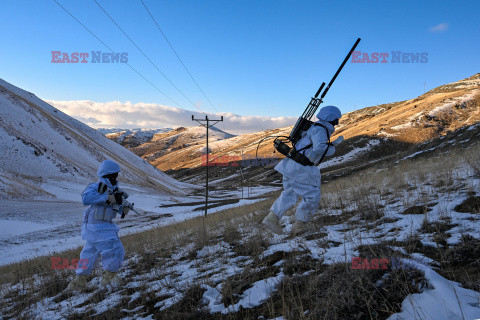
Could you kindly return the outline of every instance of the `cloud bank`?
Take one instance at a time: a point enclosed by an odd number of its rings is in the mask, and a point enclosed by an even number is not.
[[[199,123],[191,121],[192,114],[197,118],[204,118],[206,114],[197,111],[193,111],[151,103],[139,103],[133,104],[128,101],[124,102],[116,101],[102,103],[85,100],[69,101],[57,101],[45,100],[51,105],[80,121],[94,128],[117,128],[130,129],[141,128],[145,129],[172,128],[182,126],[195,126]],[[219,129],[235,134],[239,134],[250,133],[294,125],[297,118],[291,117],[244,116],[231,113],[218,113],[216,114],[208,113],[209,118],[217,119],[223,116],[225,121],[216,125]]]

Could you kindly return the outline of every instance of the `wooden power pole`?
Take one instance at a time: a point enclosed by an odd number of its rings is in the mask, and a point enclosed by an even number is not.
[[[196,121],[206,128],[206,180],[205,201],[205,216],[207,216],[208,201],[208,197],[209,185],[208,186],[209,178],[209,128],[219,122],[223,122],[223,116],[221,116],[221,119],[209,119],[207,115],[206,114],[205,119],[195,119],[193,115],[192,116],[192,121]],[[211,125],[210,122],[214,122]]]

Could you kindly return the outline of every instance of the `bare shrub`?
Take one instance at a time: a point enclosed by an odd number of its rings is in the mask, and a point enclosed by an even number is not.
[[[400,311],[402,302],[407,295],[418,292],[427,285],[422,272],[415,270],[351,270],[351,264],[340,263],[328,266],[321,272],[313,272],[303,276],[286,277],[278,286],[279,290],[275,295],[276,300],[282,301],[282,314],[288,319],[352,319],[353,314],[358,319],[384,319],[390,315]]]
[[[446,250],[445,255],[445,263],[452,267],[457,266],[471,265],[475,267],[480,267],[480,240],[471,236],[467,234],[463,234],[459,243],[450,248]]]
[[[455,207],[454,210],[458,212],[467,213],[471,213],[473,214],[480,213],[480,197],[478,196],[472,196],[468,198],[463,202]]]
[[[262,233],[257,233],[247,238],[241,243],[235,246],[233,249],[239,256],[250,256],[254,258],[254,261],[259,261],[261,255],[268,246],[269,243]]]
[[[376,221],[384,216],[383,208],[384,206],[380,200],[380,196],[376,194],[372,194],[365,190],[359,190],[354,200],[357,208],[358,213],[360,218],[368,222]]]
[[[224,241],[232,245],[237,243],[242,239],[242,235],[241,233],[236,226],[231,223],[227,223],[223,231],[223,237]]]

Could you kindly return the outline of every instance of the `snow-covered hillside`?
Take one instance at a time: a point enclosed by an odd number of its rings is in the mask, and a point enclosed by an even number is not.
[[[144,134],[146,135],[152,133],[154,134],[159,133],[167,132],[173,129],[169,128],[151,129],[144,129],[140,128],[132,129],[112,128],[97,128],[96,130],[105,135],[118,133],[131,134],[138,133],[143,135]]]
[[[480,164],[478,157],[480,144],[466,148],[451,149],[449,153],[368,170],[322,185],[322,201],[307,232],[301,236],[290,235],[293,219],[288,213],[283,219],[284,235],[272,235],[260,224],[274,198],[208,216],[205,220],[197,219],[121,239],[127,249],[127,259],[121,274],[124,283],[116,288],[100,286],[101,269],[88,278],[89,289],[84,292],[72,292],[64,290],[73,276],[73,270],[48,270],[50,260],[37,260],[45,272],[29,270],[27,264],[18,264],[18,271],[10,271],[12,280],[0,287],[4,309],[2,316],[18,315],[41,319],[109,318],[130,319],[346,319],[433,320],[480,319],[479,227],[480,197]]]
[[[97,131],[72,118],[48,104],[31,93],[18,88],[0,79],[0,197],[23,197],[35,195],[49,196],[49,193],[41,186],[51,180],[83,183],[96,180],[96,171],[100,163],[106,159],[112,159],[118,162],[123,170],[121,174],[122,181],[134,185],[155,189],[160,192],[171,194],[186,194],[193,186],[178,182],[150,165],[145,161],[126,149],[105,137]]]
[[[192,195],[202,187],[176,181],[130,151],[91,128],[63,113],[35,96],[0,79],[0,197],[2,204],[0,215],[0,265],[72,248],[82,244],[80,229],[83,219],[83,207],[80,196],[86,185],[97,180],[96,172],[102,160],[111,159],[117,161],[122,169],[119,179],[122,188],[130,194],[129,199],[142,214],[137,216],[132,212],[128,218],[117,222],[121,228],[121,236],[202,215],[204,210],[198,208],[198,202],[202,203],[203,195]],[[227,207],[251,202],[259,199],[241,200],[238,190],[230,190],[228,195],[239,200],[218,204],[211,212]],[[212,191],[211,201],[221,202],[224,193],[217,195]],[[200,129],[190,128],[189,133],[201,135]],[[219,139],[229,135],[212,130]]]
[[[169,156],[176,153],[185,154],[191,158],[197,157],[197,161],[201,161],[201,154],[206,141],[206,129],[202,126],[196,126],[194,127],[180,127],[164,133],[155,134],[151,140],[143,144],[131,149],[134,153],[149,161],[153,165],[162,170],[166,170],[174,168],[181,164],[182,160],[177,159],[177,161]],[[212,144],[219,141],[229,140],[235,136],[219,129],[213,126],[209,130],[209,142]]]
[[[130,148],[136,147],[147,142],[151,141],[154,135],[167,132],[173,129],[169,128],[163,129],[96,129],[103,134],[108,138],[120,144],[125,147]]]

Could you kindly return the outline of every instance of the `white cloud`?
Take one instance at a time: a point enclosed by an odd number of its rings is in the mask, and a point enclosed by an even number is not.
[[[205,118],[205,113],[156,104],[150,103],[139,103],[133,104],[128,101],[124,102],[116,101],[102,103],[85,100],[71,101],[55,101],[45,100],[49,103],[60,110],[94,128],[122,128],[127,129],[142,128],[146,129],[169,128],[183,126],[195,126],[199,124],[192,121],[191,116],[193,115],[197,118]],[[224,116],[224,122],[216,125],[220,129],[235,134],[249,133],[294,125],[297,118],[292,117],[243,116],[230,113],[222,113],[214,114],[208,113],[209,118],[214,119]]]
[[[447,23],[441,23],[435,26],[430,28],[429,31],[433,32],[437,32],[438,33],[440,32],[444,32],[448,30],[449,28],[449,24]]]

